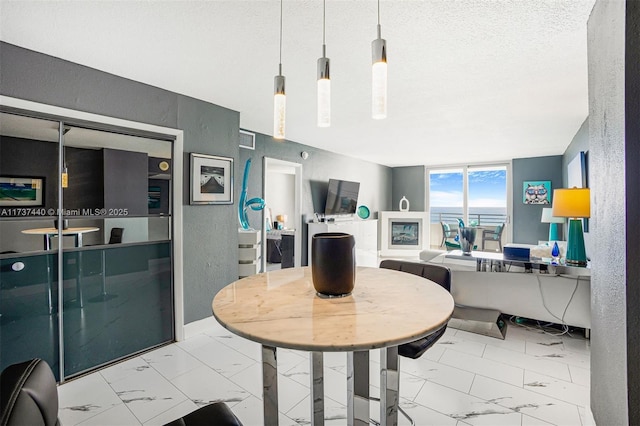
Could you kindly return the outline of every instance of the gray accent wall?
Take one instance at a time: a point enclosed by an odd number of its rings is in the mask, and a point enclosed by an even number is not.
[[[329,178],[356,181],[360,183],[358,205],[365,205],[371,210],[372,218],[376,218],[379,212],[391,209],[392,168],[337,154],[317,148],[290,141],[278,141],[267,135],[256,133],[255,150],[240,149],[239,161],[236,170],[236,198],[240,194],[244,170],[247,159],[251,158],[252,163],[250,169],[247,199],[264,196],[262,185],[263,165],[263,157],[267,157],[302,164],[302,211],[304,223],[312,220],[315,212],[323,213]],[[250,225],[254,228],[262,230],[261,213],[249,210],[248,217]],[[307,232],[306,225],[302,231],[302,264],[306,265],[307,253]],[[302,159],[301,154],[305,150],[309,155],[307,160]]]
[[[397,167],[393,168],[392,201],[391,211],[399,211],[399,203],[403,196],[406,197],[410,204],[410,211],[425,211],[427,206],[426,199],[426,168],[423,166],[411,166],[407,167]]]
[[[591,168],[590,181],[592,206],[591,235],[593,245],[591,288],[592,292],[591,385],[591,407],[597,425],[633,425],[640,424],[640,290],[640,265],[638,261],[637,244],[628,244],[639,240],[640,188],[640,66],[640,1],[609,1],[597,0],[588,22],[589,112],[589,147]]]
[[[552,205],[531,205],[523,203],[523,181],[551,181],[552,189],[563,187],[562,162],[562,156],[547,156],[542,157],[514,159],[512,162],[513,206],[512,224],[513,228],[513,243],[536,244],[541,240],[545,242],[548,238],[549,225],[541,223],[542,208]]]

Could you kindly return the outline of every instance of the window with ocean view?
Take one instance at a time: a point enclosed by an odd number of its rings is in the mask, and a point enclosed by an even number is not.
[[[428,171],[429,185],[429,196],[430,220],[432,224],[447,223],[457,227],[458,219],[462,219],[466,224],[482,226],[496,226],[507,221],[508,212],[507,189],[507,165],[497,165],[495,166],[468,166],[456,168],[440,169],[433,169]]]

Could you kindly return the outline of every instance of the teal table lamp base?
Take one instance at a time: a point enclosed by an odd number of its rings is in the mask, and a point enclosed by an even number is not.
[[[587,258],[585,249],[583,229],[581,219],[569,219],[569,227],[567,247],[566,258],[566,264],[570,265],[587,266]]]
[[[549,235],[548,240],[549,242],[553,241],[557,241],[559,240],[558,229],[557,223],[550,223],[549,230]]]

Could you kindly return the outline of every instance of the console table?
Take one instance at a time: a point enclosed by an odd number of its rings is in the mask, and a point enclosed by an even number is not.
[[[347,371],[347,408],[349,425],[369,425],[369,350],[381,348],[381,425],[397,424],[399,373],[398,345],[416,340],[432,333],[448,322],[454,307],[453,299],[447,291],[437,284],[418,276],[388,269],[357,267],[356,282],[352,294],[339,298],[326,298],[316,295],[312,282],[310,267],[278,270],[255,275],[237,281],[223,288],[215,297],[212,303],[214,317],[228,330],[238,335],[262,344],[264,425],[278,425],[278,408],[276,347],[311,351],[311,391],[312,425],[324,424],[323,367],[322,352],[348,352]]]
[[[550,274],[559,275],[561,274],[575,276],[591,276],[590,267],[571,266],[564,264],[557,264],[553,263],[548,259],[531,258],[526,260],[520,259],[505,258],[503,253],[486,252],[478,251],[472,251],[470,255],[463,254],[461,250],[455,250],[447,252],[446,257],[454,259],[472,261],[476,261],[476,270],[485,272],[487,263],[491,265],[495,264],[502,265],[506,263],[522,266],[526,264],[536,265],[544,267]],[[489,271],[493,270],[490,266]],[[498,269],[502,271],[503,267]]]

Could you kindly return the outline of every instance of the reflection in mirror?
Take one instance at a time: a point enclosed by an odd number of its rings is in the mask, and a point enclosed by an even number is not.
[[[64,124],[62,161],[63,177],[59,179],[58,151],[59,139],[59,122],[2,112],[0,116],[0,232],[3,236],[0,242],[0,252],[28,252],[46,249],[42,235],[50,235],[58,210],[58,187],[61,180],[63,188],[63,214],[72,228],[99,228],[82,236],[84,245],[108,244],[112,228],[128,228],[121,241],[126,242],[156,241],[169,238],[171,220],[148,220],[160,216],[171,217],[172,142],[168,141]],[[76,246],[75,238],[64,238],[63,248]],[[51,237],[49,242],[57,248],[57,237]]]
[[[3,111],[0,117],[0,334],[10,345],[0,344],[0,369],[26,358],[41,357],[51,365],[58,380],[75,375],[173,340],[173,286],[171,185],[173,169],[171,141],[130,135],[120,129],[109,131],[92,129],[85,122],[63,123],[61,136],[60,121],[29,117]],[[56,227],[59,209],[62,210],[64,226]],[[62,326],[64,339],[58,332]]]
[[[52,216],[58,203],[58,137],[59,121],[41,119],[1,112],[0,117],[0,236],[0,253],[18,253],[45,250],[47,237],[38,229],[53,227]]]

